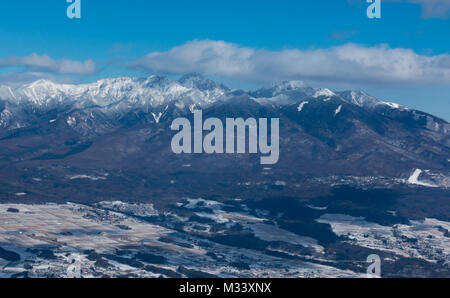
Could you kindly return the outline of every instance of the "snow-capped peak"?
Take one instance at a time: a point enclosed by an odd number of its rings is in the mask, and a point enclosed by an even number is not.
[[[382,102],[375,98],[376,97],[371,96],[364,92],[355,90],[349,90],[347,91],[339,92],[338,95],[347,102],[361,107],[370,108],[374,107],[382,103]]]
[[[14,99],[19,102],[25,101],[26,102],[30,102],[38,106],[46,105],[53,101],[61,102],[65,97],[69,96],[70,92],[76,87],[75,85],[63,84],[59,84],[46,79],[42,79],[31,83],[15,89],[16,90],[10,89],[12,94],[14,95]]]
[[[72,87],[72,85],[60,84],[58,84],[46,79],[41,79],[24,86],[19,89],[24,90],[30,90],[44,92],[63,92]]]
[[[92,83],[75,85],[76,84],[61,84],[53,82],[49,80],[39,80],[22,86],[15,89],[7,86],[0,87],[0,99],[10,100],[19,103],[27,103],[39,107],[45,107],[52,106],[63,103],[68,104],[74,104],[81,109],[85,105],[90,105],[94,104],[103,107],[110,107],[117,104],[128,107],[136,105],[157,107],[172,101],[180,100],[180,99],[189,101],[189,104],[194,103],[201,107],[211,103],[215,101],[226,93],[228,89],[224,86],[209,80],[197,74],[191,74],[178,81],[174,81],[162,76],[153,75],[144,79],[125,77],[102,79]]]
[[[149,77],[143,82],[143,87],[160,88],[164,88],[173,83],[173,81],[172,81],[166,77],[157,75],[153,75]]]
[[[49,80],[45,79],[41,79],[36,81],[35,81],[29,84],[28,85],[29,88],[41,87],[45,87],[52,86],[55,84]]]
[[[87,84],[64,84],[56,83],[46,79],[42,79],[20,87],[0,86],[0,98],[17,104],[24,103],[40,108],[55,107],[60,104],[73,105],[80,109],[94,105],[107,109],[128,109],[134,107],[156,108],[172,102],[178,107],[188,107],[194,105],[199,108],[203,108],[222,98],[227,98],[227,94],[231,96],[227,87],[208,79],[197,73],[190,73],[175,81],[163,76],[153,75],[147,78],[132,78],[128,77],[106,78]],[[314,89],[302,81],[284,81],[269,88],[264,88],[248,93],[258,103],[276,106],[295,104],[299,105],[310,97],[315,98],[322,98],[326,101],[336,96],[349,103],[366,108],[372,108],[381,105],[395,109],[404,108],[398,104],[381,101],[361,91],[350,90],[336,93],[328,89]]]
[[[302,81],[298,81],[292,80],[294,81],[283,81],[279,83],[273,84],[270,87],[262,88],[254,92],[251,92],[251,96],[255,98],[271,98],[276,97],[282,95],[294,95],[297,97],[304,97],[312,95],[314,93],[314,89],[304,82]]]
[[[180,84],[188,88],[195,88],[204,91],[212,91],[216,89],[222,90],[225,91],[229,91],[229,89],[225,86],[217,83],[204,77],[204,76],[198,73],[191,73],[181,77],[178,81]]]
[[[385,102],[378,99],[362,91],[348,90],[349,91],[338,92],[338,95],[347,102],[361,107],[371,109],[381,105],[387,106],[393,109],[406,109],[399,104],[390,102]]]
[[[321,88],[317,90],[316,90],[314,94],[311,96],[314,98],[325,97],[329,98],[330,97],[336,96],[336,94],[330,90],[326,88]]]

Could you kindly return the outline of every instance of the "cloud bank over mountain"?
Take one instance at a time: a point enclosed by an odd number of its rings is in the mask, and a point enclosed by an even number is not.
[[[34,53],[30,55],[20,57],[16,56],[12,56],[4,58],[0,58],[0,68],[13,67],[23,67],[26,71],[50,73],[64,75],[64,74],[79,75],[87,75],[95,73],[97,69],[96,63],[91,59],[83,61],[79,61],[67,59],[62,59],[56,60],[47,55],[41,55]]]
[[[288,49],[276,51],[249,48],[223,41],[207,40],[193,40],[164,52],[152,52],[128,65],[133,68],[137,68],[150,73],[178,74],[197,72],[209,75],[259,83],[277,80],[285,80],[300,79],[314,82],[333,83],[400,85],[437,85],[450,83],[450,55],[446,54],[431,56],[420,55],[409,49],[399,48],[391,48],[387,45],[368,47],[351,43],[326,49]]]

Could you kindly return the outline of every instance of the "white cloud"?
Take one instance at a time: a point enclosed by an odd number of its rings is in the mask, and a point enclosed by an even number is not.
[[[54,75],[49,73],[35,72],[26,71],[24,72],[20,72],[0,73],[0,85],[17,86],[21,86],[24,84],[36,81],[36,80],[45,79],[52,81],[56,83],[65,83],[70,84],[79,82],[73,78],[62,76]]]
[[[345,45],[326,49],[315,49],[307,50],[289,49],[278,51],[257,50],[222,41],[195,40],[173,48],[165,52],[153,52],[131,63],[130,66],[152,73],[181,74],[192,72],[198,72],[209,75],[260,83],[279,80],[301,79],[313,82],[339,83],[388,84],[417,85],[450,84],[450,55],[425,56],[419,55],[408,49],[399,48],[393,49],[385,45],[373,47],[366,47],[350,43]]]
[[[381,0],[387,2],[406,2],[413,3],[421,5],[422,9],[422,16],[425,18],[448,18],[450,15],[450,0]]]
[[[95,62],[93,60],[89,59],[85,61],[79,61],[64,59],[55,60],[47,55],[39,55],[34,53],[28,56],[19,57],[13,56],[5,58],[0,58],[0,68],[5,67],[24,67],[28,70],[35,72],[43,72],[57,74],[64,74],[87,75],[95,73],[97,69]]]

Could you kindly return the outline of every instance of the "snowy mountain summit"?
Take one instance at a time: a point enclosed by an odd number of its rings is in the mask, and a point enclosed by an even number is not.
[[[190,98],[200,105],[213,101],[224,94],[228,89],[212,81],[208,80],[197,74],[192,74],[183,77],[178,81],[173,81],[165,77],[157,76],[151,76],[145,79],[124,77],[120,78],[105,79],[89,84],[74,85],[68,84],[57,84],[47,80],[41,80],[16,88],[5,86],[0,87],[0,99],[19,104],[30,104],[41,108],[46,107],[50,108],[60,104],[66,104],[70,102],[76,103],[81,107],[85,104],[95,104],[103,107],[125,101],[131,104],[144,106],[148,105],[154,107],[159,106],[176,99],[185,98]]]
[[[229,88],[206,78],[197,72],[182,76],[179,80],[172,80],[166,77],[154,75],[147,78],[135,78],[125,77],[102,79],[89,84],[60,84],[47,80],[39,80],[32,83],[17,87],[7,86],[0,86],[0,100],[14,105],[30,106],[40,109],[49,109],[64,105],[73,105],[79,108],[85,108],[94,105],[108,109],[122,107],[132,108],[139,107],[155,108],[177,102],[179,106],[188,106],[205,107],[224,97],[232,95]],[[322,97],[339,97],[348,103],[367,108],[372,108],[381,104],[387,104],[361,91],[354,91],[334,92],[328,89],[315,89],[302,81],[284,81],[266,88],[262,88],[256,91],[245,92],[261,103],[267,102],[283,104],[294,104],[307,97],[317,98]],[[389,104],[390,107],[401,107],[395,104]]]
[[[30,127],[43,122],[55,125],[62,122],[84,135],[103,133],[124,125],[152,122],[159,124],[175,117],[192,114],[195,110],[208,108],[216,104],[231,102],[233,98],[241,98],[246,102],[277,109],[292,106],[294,110],[304,115],[306,110],[329,106],[320,110],[329,117],[343,117],[349,109],[347,105],[373,113],[395,117],[406,117],[426,124],[427,128],[440,132],[447,133],[448,123],[421,112],[407,109],[397,104],[381,101],[361,91],[351,91],[335,92],[325,88],[316,89],[301,81],[283,81],[255,91],[232,90],[195,72],[183,76],[176,81],[163,76],[153,75],[146,78],[123,77],[102,79],[88,84],[60,84],[47,80],[40,80],[17,87],[0,85],[0,128],[8,130]]]

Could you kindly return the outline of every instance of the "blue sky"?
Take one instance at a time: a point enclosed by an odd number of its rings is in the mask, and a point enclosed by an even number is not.
[[[375,96],[429,112],[450,120],[450,0],[382,0],[382,19],[367,19],[366,10],[368,4],[361,0],[317,0],[313,1],[271,0],[207,0],[166,0],[162,1],[140,0],[82,0],[82,19],[70,20],[66,15],[66,0],[0,0],[0,83],[24,82],[44,77],[59,81],[88,82],[104,77],[123,76],[145,76],[155,73],[178,75],[185,72],[198,71],[234,87],[253,88],[283,79],[302,79],[317,87],[327,87],[340,90],[352,88],[365,90]]]

